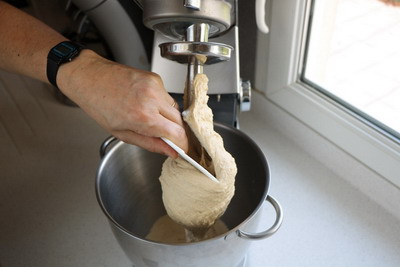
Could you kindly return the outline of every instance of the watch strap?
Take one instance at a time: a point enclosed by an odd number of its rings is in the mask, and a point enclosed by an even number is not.
[[[56,80],[58,71],[59,65],[56,61],[50,60],[48,58],[47,65],[47,77],[50,83],[54,86],[58,88]]]

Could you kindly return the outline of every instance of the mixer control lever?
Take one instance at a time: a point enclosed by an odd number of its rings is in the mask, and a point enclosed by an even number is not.
[[[184,6],[187,8],[195,10],[200,10],[201,2],[201,0],[184,0]]]
[[[239,97],[239,101],[240,111],[242,112],[249,111],[251,107],[251,82],[248,80],[241,80],[241,83]]]

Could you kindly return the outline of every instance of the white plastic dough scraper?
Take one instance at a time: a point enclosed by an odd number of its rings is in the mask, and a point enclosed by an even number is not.
[[[168,139],[163,137],[160,138],[165,142],[171,147],[184,159],[188,162],[205,175],[210,179],[215,182],[219,183],[219,181],[210,173],[203,167],[194,160],[189,156],[180,148],[178,146]]]

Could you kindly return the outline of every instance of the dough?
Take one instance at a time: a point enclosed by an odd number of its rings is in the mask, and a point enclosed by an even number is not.
[[[208,86],[208,78],[203,74],[199,74],[195,77],[194,84],[194,88],[192,95],[193,102],[184,113],[184,119],[204,149],[200,149],[204,152],[201,156],[200,164],[214,174],[220,183],[215,183],[200,172],[182,158],[173,159],[169,158],[164,162],[160,178],[163,194],[163,202],[168,214],[173,220],[192,232],[196,240],[202,239],[207,231],[225,211],[230,201],[234,194],[234,183],[237,170],[234,158],[225,150],[223,140],[219,134],[214,131],[213,126],[213,116],[212,111],[207,105],[208,98],[207,94]]]

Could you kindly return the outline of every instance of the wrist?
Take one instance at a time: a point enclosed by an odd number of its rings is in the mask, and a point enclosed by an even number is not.
[[[57,76],[57,84],[59,88],[62,92],[68,96],[72,93],[74,93],[70,91],[74,89],[76,90],[83,81],[80,77],[85,76],[83,73],[89,70],[91,65],[95,62],[101,57],[91,50],[87,49],[83,49],[77,57],[73,60],[62,65],[59,68]]]

